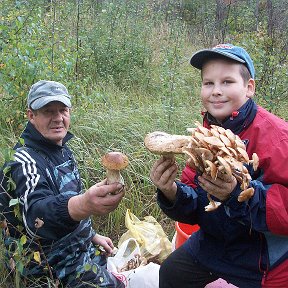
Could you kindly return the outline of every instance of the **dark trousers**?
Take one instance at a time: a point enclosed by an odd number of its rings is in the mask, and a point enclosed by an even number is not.
[[[161,264],[159,278],[159,288],[204,288],[207,284],[212,282],[220,278],[206,270],[204,270],[191,260],[191,258],[185,249],[181,246],[176,250]]]

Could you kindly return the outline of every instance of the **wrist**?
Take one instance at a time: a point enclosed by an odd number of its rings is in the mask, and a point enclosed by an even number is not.
[[[78,195],[70,198],[68,202],[68,211],[70,215],[70,216],[73,220],[78,221],[85,219],[90,216],[90,214],[87,208],[87,206],[85,200],[85,192],[84,194]]]
[[[172,189],[167,190],[163,189],[164,190],[160,189],[160,190],[167,199],[172,204],[175,202],[176,198],[177,186],[175,182],[174,182],[171,188]]]

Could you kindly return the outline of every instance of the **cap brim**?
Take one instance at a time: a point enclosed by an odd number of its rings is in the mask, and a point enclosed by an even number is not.
[[[63,104],[69,108],[71,108],[72,107],[70,99],[66,96],[62,95],[58,95],[56,96],[52,96],[42,97],[37,99],[33,102],[31,103],[30,107],[34,110],[40,109],[41,108],[51,102],[56,101],[63,103]]]
[[[198,69],[202,69],[203,64],[209,59],[213,59],[219,57],[219,55],[226,57],[241,63],[245,63],[246,62],[242,59],[230,53],[225,52],[221,51],[209,50],[202,50],[197,52],[193,55],[192,56],[190,60],[190,64],[194,67]]]

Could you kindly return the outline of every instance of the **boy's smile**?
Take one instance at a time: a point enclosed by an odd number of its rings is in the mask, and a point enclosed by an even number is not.
[[[255,89],[255,81],[251,78],[246,84],[244,81],[240,73],[241,64],[224,59],[213,59],[204,64],[202,70],[202,83],[201,94],[202,102],[206,110],[214,117],[218,120],[222,121],[231,115],[233,111],[238,110],[247,100],[253,96]]]

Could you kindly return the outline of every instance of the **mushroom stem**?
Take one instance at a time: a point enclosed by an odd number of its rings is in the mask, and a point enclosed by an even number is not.
[[[170,160],[174,159],[175,161],[175,154],[173,153],[163,153],[163,155],[162,156],[167,159],[172,159]]]
[[[121,174],[120,175],[120,170],[121,170],[127,167],[128,163],[128,157],[124,154],[120,152],[109,152],[103,156],[101,160],[102,164],[106,169],[106,172],[107,184],[120,183],[124,186],[124,180]]]
[[[209,201],[209,203],[206,207],[205,205],[205,211],[209,211],[208,212],[216,210],[221,204],[221,202],[215,201],[212,199],[209,193],[207,193],[207,197]]]
[[[124,180],[119,170],[111,170],[107,169],[106,172],[107,184],[120,183],[123,185],[124,185]]]

